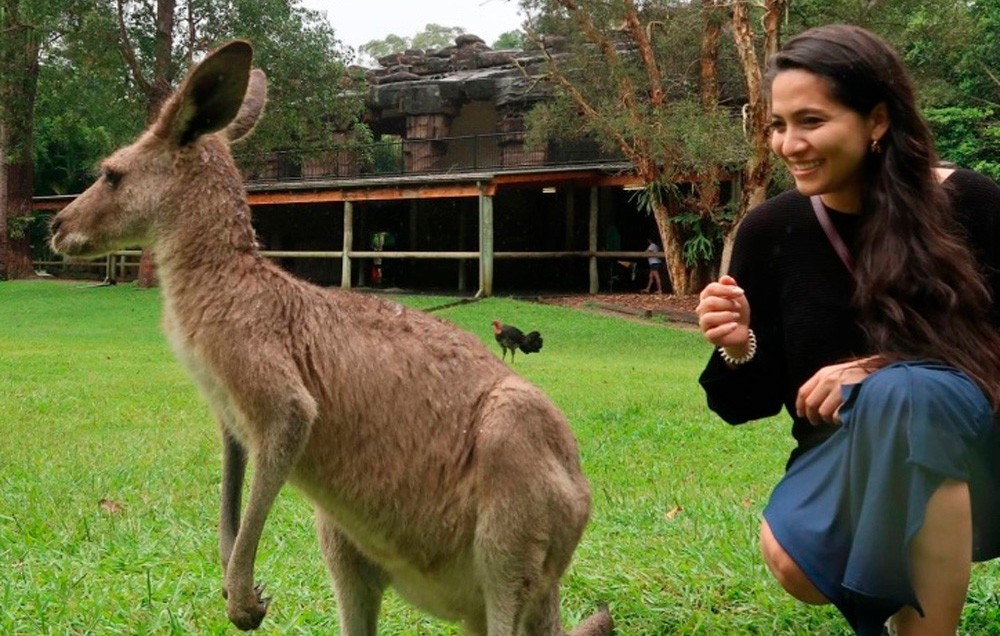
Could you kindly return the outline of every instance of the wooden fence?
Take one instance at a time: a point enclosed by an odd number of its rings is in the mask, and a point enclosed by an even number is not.
[[[665,257],[664,252],[654,253],[643,251],[600,251],[578,250],[574,251],[521,251],[495,252],[490,255],[492,259],[506,259],[585,258],[591,261],[590,293],[596,293],[599,287],[597,259],[644,259],[654,256]],[[105,280],[115,281],[127,278],[127,271],[139,268],[139,261],[142,252],[138,250],[120,250],[103,257],[88,259],[41,260],[32,262],[36,269],[47,267],[83,267],[103,270]],[[353,259],[417,259],[478,260],[482,269],[481,253],[473,251],[449,251],[441,252],[348,250],[346,263]],[[344,259],[344,251],[305,251],[261,250],[261,254],[270,258]],[[342,280],[341,287],[351,287],[350,278]],[[350,268],[349,264],[346,270],[349,276]]]

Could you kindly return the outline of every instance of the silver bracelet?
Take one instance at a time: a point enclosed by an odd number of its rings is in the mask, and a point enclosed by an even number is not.
[[[752,329],[748,329],[748,350],[746,354],[738,358],[736,358],[727,353],[724,347],[719,347],[718,351],[723,360],[730,366],[739,366],[749,362],[753,359],[757,351],[757,341],[756,336]]]

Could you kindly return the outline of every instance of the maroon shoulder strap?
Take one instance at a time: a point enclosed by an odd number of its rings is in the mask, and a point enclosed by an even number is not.
[[[854,276],[855,269],[852,255],[834,226],[820,197],[815,195],[810,197],[814,212],[830,243],[851,275]]]

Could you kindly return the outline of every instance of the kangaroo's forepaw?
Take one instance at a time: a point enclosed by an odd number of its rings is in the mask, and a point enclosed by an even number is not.
[[[227,616],[234,625],[241,630],[246,631],[256,629],[261,623],[266,614],[271,598],[263,596],[264,585],[256,585],[250,594],[244,597],[242,603],[237,602],[235,595],[229,596],[224,588],[223,593],[227,598]]]

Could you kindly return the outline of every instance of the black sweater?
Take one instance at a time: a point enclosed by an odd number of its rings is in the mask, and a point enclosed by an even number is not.
[[[699,380],[707,395],[709,407],[732,425],[777,414],[783,405],[792,417],[792,435],[798,443],[788,462],[826,439],[837,427],[831,424],[815,425],[794,415],[797,389],[823,366],[874,353],[857,323],[851,301],[854,285],[852,277],[831,246],[815,216],[808,198],[793,190],[770,199],[750,212],[739,226],[729,272],[746,292],[751,312],[751,326],[758,339],[758,352],[751,362],[731,370],[715,351]],[[990,179],[969,170],[956,170],[946,181],[960,224],[996,298],[1000,297],[1000,187]],[[830,211],[831,219],[846,244],[854,251],[861,216]],[[994,319],[1000,326],[1000,304],[994,302]]]

